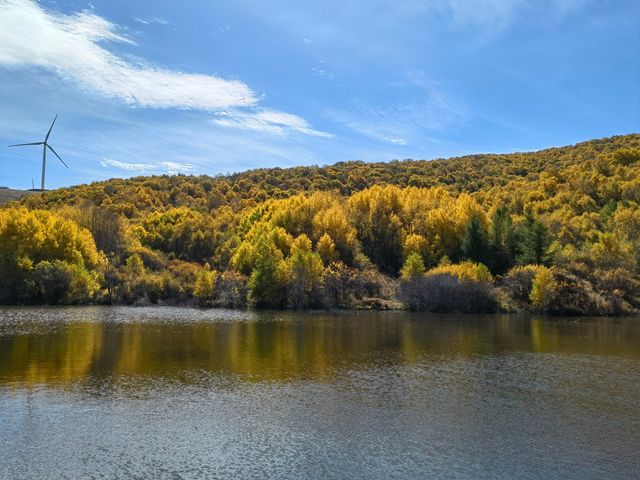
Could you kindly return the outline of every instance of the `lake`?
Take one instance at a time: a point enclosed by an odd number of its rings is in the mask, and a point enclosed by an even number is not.
[[[349,312],[339,313],[253,312],[175,308],[81,307],[73,308],[0,308],[0,478],[168,478],[388,479],[449,478],[632,479],[640,475],[640,318],[546,318],[510,316],[438,315],[401,312]]]

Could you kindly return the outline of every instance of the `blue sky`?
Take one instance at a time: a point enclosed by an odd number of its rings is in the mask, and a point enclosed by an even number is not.
[[[366,0],[284,1],[207,0],[173,1],[130,0],[56,1],[0,0],[0,184],[22,189],[39,180],[41,154],[38,147],[6,148],[10,143],[40,141],[56,112],[61,115],[49,141],[70,166],[68,171],[51,156],[46,178],[48,188],[118,177],[165,173],[221,174],[259,167],[328,164],[346,160],[382,161],[409,158],[433,158],[483,152],[509,152],[569,144],[588,139],[640,131],[640,3],[636,0]]]

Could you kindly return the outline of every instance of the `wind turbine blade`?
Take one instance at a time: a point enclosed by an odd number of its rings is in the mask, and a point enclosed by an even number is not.
[[[58,116],[57,113],[54,119],[46,136],[44,141],[47,142],[47,141],[49,137],[53,127],[57,119]]]
[[[49,144],[45,145],[55,154],[65,167],[69,168],[68,166]]]
[[[9,147],[21,146],[34,145],[41,145],[45,143],[43,142],[36,142],[32,143],[27,143],[19,144],[9,145]]]

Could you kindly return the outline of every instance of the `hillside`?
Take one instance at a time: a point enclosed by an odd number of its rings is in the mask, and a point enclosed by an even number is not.
[[[479,155],[429,161],[404,160],[385,163],[343,162],[331,166],[261,169],[225,176],[159,176],[112,180],[51,191],[19,200],[22,207],[5,206],[5,233],[20,231],[34,237],[34,225],[40,225],[44,241],[25,247],[0,239],[8,271],[14,271],[4,302],[26,301],[69,302],[89,301],[198,303],[206,305],[252,305],[257,307],[392,306],[437,310],[528,310],[555,313],[623,313],[640,307],[638,267],[640,246],[640,134],[630,134],[535,152]],[[457,297],[479,300],[466,306],[433,304],[433,298]],[[68,279],[69,286],[53,295],[50,285],[60,285],[59,277]],[[27,284],[36,290],[24,295]],[[75,284],[85,285],[71,295]]]
[[[0,187],[0,205],[4,204],[11,201],[18,200],[23,197],[32,194],[36,192],[27,190],[19,190],[11,189],[4,187]]]
[[[344,162],[322,167],[314,166],[305,167],[258,169],[225,176],[150,176],[111,180],[49,191],[40,197],[30,199],[27,205],[34,208],[49,208],[55,205],[77,204],[88,201],[95,205],[118,205],[127,216],[134,217],[137,213],[162,208],[183,206],[203,210],[216,208],[222,205],[231,205],[237,208],[253,205],[268,198],[286,198],[296,194],[317,191],[334,191],[346,196],[374,185],[392,184],[402,187],[429,187],[440,186],[454,193],[487,191],[514,183],[519,185],[538,181],[541,173],[555,174],[572,167],[579,167],[611,154],[621,148],[640,148],[640,134],[630,134],[580,143],[576,145],[525,153],[472,155],[448,159],[424,160],[411,160],[371,163],[358,161]]]

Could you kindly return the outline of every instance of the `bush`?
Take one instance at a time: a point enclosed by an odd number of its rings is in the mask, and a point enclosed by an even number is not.
[[[355,279],[355,272],[347,267],[343,262],[333,262],[324,269],[322,280],[323,289],[322,294],[324,307],[329,309],[334,308],[348,308],[351,304],[351,295],[353,294]]]
[[[212,271],[208,263],[204,266],[198,275],[195,284],[194,295],[201,306],[210,306],[214,304],[216,295],[217,272],[214,270]]]
[[[81,266],[67,263],[60,260],[42,261],[35,267],[31,273],[34,289],[33,300],[49,304],[69,304],[86,303],[92,300],[99,287],[96,277]]]
[[[484,282],[490,283],[492,280],[492,276],[488,268],[483,263],[475,263],[471,261],[465,261],[458,264],[443,264],[430,270],[426,274],[427,276],[448,275],[458,278],[461,281]]]
[[[217,297],[216,301],[217,305],[226,308],[247,308],[248,282],[248,278],[240,273],[232,271],[225,271],[218,277],[217,286]]]
[[[542,312],[547,312],[549,309],[553,300],[555,299],[557,287],[555,283],[555,279],[552,270],[546,267],[539,267],[536,271],[532,283],[531,291],[529,297],[534,308]]]
[[[463,280],[449,273],[432,273],[422,277],[417,277],[401,283],[400,291],[401,299],[410,310],[424,310],[434,312],[482,313],[495,312],[497,308],[497,304],[491,283],[484,281]]]
[[[594,290],[591,284],[586,280],[582,279],[563,270],[552,268],[555,279],[555,288],[553,289],[551,301],[548,307],[548,313],[555,315],[577,315],[602,314],[609,315],[614,313],[612,306],[604,297]]]
[[[502,279],[501,286],[502,290],[511,298],[518,302],[529,303],[531,301],[530,297],[534,279],[538,271],[541,267],[534,265],[527,265],[512,268]]]
[[[616,269],[605,270],[599,269],[593,272],[593,281],[605,297],[615,303],[614,313],[618,314],[625,313],[631,313],[633,307],[637,308],[640,307],[640,281],[628,270],[624,268],[614,268]]]
[[[532,305],[536,311],[553,315],[606,315],[616,313],[614,304],[593,289],[591,283],[557,267],[549,268],[542,267],[536,274],[531,293]]]
[[[423,260],[422,255],[416,252],[411,252],[407,257],[403,266],[401,270],[401,278],[404,280],[409,280],[413,278],[422,276],[425,272],[425,268]]]

